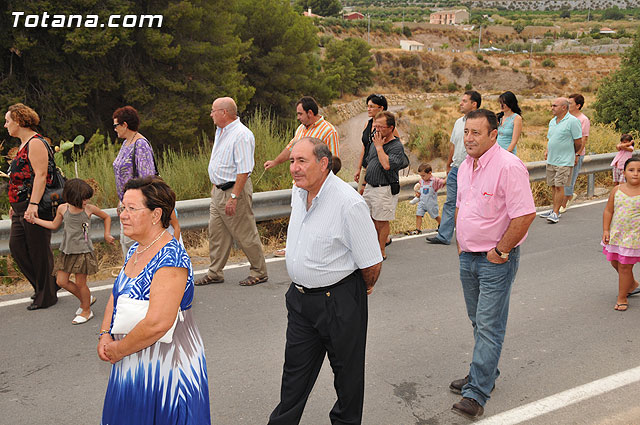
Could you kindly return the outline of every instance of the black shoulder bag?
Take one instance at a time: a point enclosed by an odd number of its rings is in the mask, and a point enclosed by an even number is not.
[[[389,183],[391,190],[391,194],[393,195],[397,195],[400,191],[399,176],[397,181],[393,182],[391,182],[391,180],[388,175],[388,171],[383,168],[382,167],[383,174],[387,183]],[[399,170],[407,167],[410,163],[409,159],[403,150],[403,154],[405,160]]]
[[[134,146],[132,154],[132,156],[133,178],[137,178],[139,177],[137,169],[136,160],[137,139],[134,143]],[[151,149],[152,159],[156,177],[157,176],[159,176],[158,168],[157,167],[154,152],[152,147]],[[148,142],[150,146],[150,144],[147,139],[147,144]]]
[[[52,175],[52,183],[46,184],[44,192],[38,206],[38,217],[45,220],[51,221],[55,217],[57,208],[63,202],[62,195],[63,190],[66,180],[57,166],[56,166],[52,150],[48,143],[45,140],[38,137],[46,147],[48,151],[48,164],[47,175]],[[31,189],[29,197],[30,198],[33,187],[33,168],[30,162],[29,163],[32,172],[31,181]]]

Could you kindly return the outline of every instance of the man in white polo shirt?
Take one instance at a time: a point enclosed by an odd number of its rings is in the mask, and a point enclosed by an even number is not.
[[[292,283],[286,295],[287,321],[286,342],[280,401],[269,418],[269,425],[291,425],[299,423],[307,400],[327,353],[335,375],[334,384],[338,399],[330,413],[331,424],[361,424],[364,392],[365,348],[368,314],[367,295],[371,293],[380,271],[382,259],[375,229],[366,204],[360,195],[349,185],[331,172],[331,151],[320,139],[304,138],[294,144],[290,157],[290,170],[295,182],[292,192],[292,209],[287,234],[286,266]]]
[[[551,107],[554,117],[550,122],[547,136],[548,142],[545,158],[547,159],[546,174],[547,184],[552,187],[553,203],[553,209],[541,214],[541,218],[546,218],[549,223],[559,223],[559,212],[564,196],[564,188],[570,181],[572,170],[582,146],[582,130],[580,121],[569,113],[569,100],[565,98],[556,98]]]

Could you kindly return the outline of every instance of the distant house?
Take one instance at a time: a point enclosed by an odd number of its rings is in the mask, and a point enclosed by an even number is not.
[[[400,45],[401,49],[409,51],[422,51],[424,48],[424,44],[413,40],[400,40]]]
[[[616,31],[610,28],[604,27],[600,29],[599,33],[602,34],[615,34],[616,32]]]
[[[434,24],[451,25],[461,24],[469,20],[469,12],[464,9],[458,9],[456,10],[444,10],[432,13],[430,16],[430,24]]]
[[[303,16],[315,18],[321,18],[322,16],[315,14],[313,14],[311,8],[308,8],[308,11],[303,12]]]
[[[347,20],[355,20],[364,19],[365,17],[362,13],[358,12],[353,12],[343,15],[343,18]]]

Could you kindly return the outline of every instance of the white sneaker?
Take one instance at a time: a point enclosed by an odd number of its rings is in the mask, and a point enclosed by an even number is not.
[[[540,216],[542,218],[548,218],[553,212],[553,210],[548,210],[548,211],[541,213]]]
[[[415,197],[410,201],[408,202],[413,205],[413,204],[417,204],[419,202],[420,198],[419,197]]]
[[[547,220],[547,221],[553,224],[555,224],[559,222],[559,215],[558,215],[554,212],[553,212],[546,218]]]
[[[562,214],[566,212],[567,210],[568,209],[562,206],[559,209],[559,213]],[[569,204],[568,202],[567,206],[567,208]]]

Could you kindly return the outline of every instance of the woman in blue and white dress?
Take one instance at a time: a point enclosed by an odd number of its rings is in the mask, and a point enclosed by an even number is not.
[[[98,352],[99,358],[113,364],[105,397],[102,420],[102,425],[137,424],[210,424],[211,420],[206,362],[203,343],[194,319],[192,307],[194,292],[192,264],[184,248],[166,231],[175,203],[175,194],[161,178],[152,176],[127,181],[123,199],[124,209],[120,217],[125,234],[136,241],[127,254],[124,266],[116,279],[111,296],[106,308],[99,339]],[[115,317],[118,313],[118,301],[125,297],[148,301],[148,309],[145,316],[126,334],[117,334],[112,332]],[[176,323],[172,341],[167,343],[159,341],[172,327]]]

